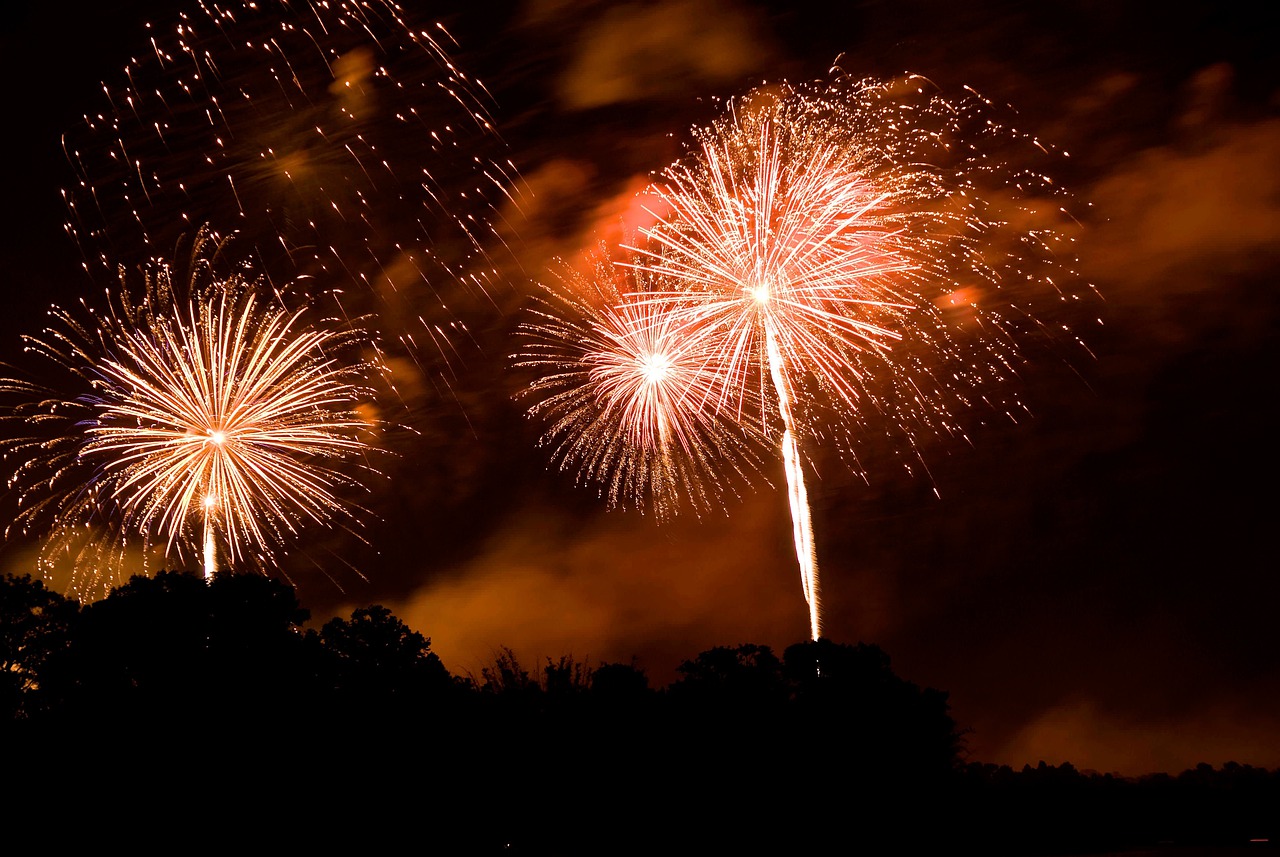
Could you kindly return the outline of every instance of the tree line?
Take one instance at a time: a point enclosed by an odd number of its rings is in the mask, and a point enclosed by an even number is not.
[[[1280,773],[1238,764],[1135,779],[1083,773],[1069,765],[1010,768],[970,760],[944,691],[919,686],[896,675],[878,646],[805,640],[781,652],[752,643],[712,648],[683,661],[672,684],[655,688],[635,663],[585,663],[566,656],[529,668],[507,649],[476,675],[452,675],[431,649],[431,640],[376,604],[312,629],[292,587],[262,575],[219,574],[210,582],[185,573],[135,577],[100,601],[82,605],[27,577],[0,578],[0,715],[10,809],[29,820],[50,812],[98,818],[97,828],[144,809],[149,833],[249,829],[283,843],[407,835],[447,853],[788,853],[801,850],[910,854],[965,845],[1000,854],[1074,853],[1139,845],[1275,839]],[[207,828],[214,814],[232,826]]]

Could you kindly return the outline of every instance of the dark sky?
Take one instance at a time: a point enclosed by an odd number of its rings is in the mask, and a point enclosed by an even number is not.
[[[369,499],[368,548],[338,534],[313,538],[290,566],[302,600],[318,618],[381,602],[425,635],[453,672],[476,672],[504,645],[531,665],[566,654],[592,662],[636,660],[658,684],[671,679],[680,660],[712,646],[754,642],[782,648],[807,636],[784,492],[762,486],[716,518],[656,524],[650,516],[606,510],[596,494],[553,469],[512,397],[521,380],[504,362],[517,309],[555,256],[573,257],[635,212],[634,192],[677,155],[690,126],[714,116],[715,101],[767,81],[821,78],[836,59],[853,76],[919,73],[948,93],[967,85],[1016,112],[1019,127],[1069,153],[1055,173],[1077,199],[1079,270],[1104,298],[1078,326],[1097,358],[1034,362],[1021,377],[1030,420],[975,428],[972,444],[926,444],[932,482],[869,459],[867,480],[828,466],[811,487],[829,638],[881,644],[903,677],[948,691],[974,758],[1020,765],[1041,760],[1132,774],[1229,761],[1280,766],[1280,582],[1274,557],[1280,188],[1280,80],[1272,43],[1277,21],[1247,4],[1055,2],[763,2],[692,0],[622,3],[536,0],[429,7],[460,42],[452,57],[487,85],[505,153],[519,171],[521,206],[494,219],[511,252],[495,250],[494,300],[461,307],[470,329],[443,386],[427,382],[413,401],[413,427]],[[117,87],[125,60],[146,48],[145,19],[164,32],[176,3],[62,5],[20,1],[4,20],[6,228],[0,235],[0,274],[7,299],[5,361],[17,355],[16,334],[41,328],[43,309],[90,291],[64,224],[59,192],[71,180],[58,138],[100,104],[101,80]],[[7,571],[28,571],[29,548],[13,543],[0,557]],[[333,561],[345,557],[365,579]]]

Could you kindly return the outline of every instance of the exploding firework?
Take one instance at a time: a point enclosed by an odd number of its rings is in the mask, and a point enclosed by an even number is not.
[[[127,284],[101,314],[86,310],[87,317],[54,309],[55,323],[40,338],[28,338],[28,350],[47,360],[63,379],[54,393],[34,382],[6,381],[5,389],[24,398],[5,418],[5,425],[27,433],[4,439],[5,458],[16,463],[9,485],[17,488],[21,510],[10,528],[41,534],[40,567],[47,576],[69,561],[71,592],[92,597],[120,582],[127,560],[145,565],[159,554],[170,563],[199,555],[207,577],[219,567],[266,567],[306,527],[355,522],[351,505],[342,498],[370,471],[366,459],[374,426],[359,410],[377,366],[352,351],[370,342],[362,332],[346,325],[309,326],[303,310],[289,311],[263,301],[256,283],[239,274],[214,276],[212,256],[197,252],[185,283],[175,283],[172,267],[159,263],[148,272],[141,295],[132,299]]]
[[[724,495],[758,470],[763,441],[753,425],[727,419],[718,406],[724,395],[710,349],[716,345],[697,327],[684,327],[679,313],[642,300],[654,290],[654,277],[614,266],[603,248],[589,258],[583,271],[564,266],[561,277],[545,285],[545,293],[518,329],[523,346],[515,365],[534,371],[536,377],[522,395],[531,400],[529,414],[547,425],[542,440],[560,467],[575,470],[580,481],[603,483],[609,505],[653,510],[660,519],[687,509],[697,514],[722,504]]]
[[[206,224],[218,235],[237,235],[234,247],[278,290],[311,277],[343,292],[353,315],[375,314],[380,330],[423,366],[431,380],[448,383],[451,356],[466,340],[467,317],[489,304],[495,279],[485,253],[493,204],[512,182],[489,116],[486,90],[454,64],[446,50],[452,38],[442,26],[388,0],[244,0],[199,4],[169,28],[148,25],[145,49],[126,63],[120,81],[103,83],[103,102],[66,135],[64,144],[76,181],[64,194],[69,216],[67,228],[79,245],[90,275],[112,279],[117,266],[138,268]]]
[[[1069,259],[1069,242],[1058,230],[1056,191],[1047,177],[1003,166],[998,146],[1022,138],[988,120],[981,98],[953,104],[929,92],[925,80],[844,82],[804,89],[785,85],[757,91],[731,104],[721,119],[697,131],[691,156],[667,169],[651,191],[670,213],[642,232],[638,270],[674,288],[633,298],[682,329],[699,331],[722,415],[755,424],[778,439],[792,511],[795,546],[814,640],[821,635],[819,581],[805,473],[812,465],[804,446],[831,437],[855,464],[858,437],[878,414],[916,457],[920,430],[962,433],[954,414],[1015,371],[1022,334],[1037,328],[1034,304],[1067,299],[1050,274],[1056,255]]]

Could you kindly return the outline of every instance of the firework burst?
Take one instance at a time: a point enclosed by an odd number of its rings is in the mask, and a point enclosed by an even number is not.
[[[140,298],[131,300],[127,283],[105,313],[53,311],[55,322],[41,338],[28,338],[27,350],[45,359],[80,393],[67,395],[63,382],[53,394],[34,382],[8,381],[6,389],[23,397],[4,422],[27,433],[3,442],[7,459],[16,463],[9,485],[17,488],[21,510],[10,529],[43,534],[40,566],[46,575],[70,561],[70,590],[90,598],[118,583],[127,560],[182,562],[200,556],[207,577],[221,567],[265,567],[307,527],[354,522],[354,509],[342,498],[370,468],[364,463],[374,426],[358,411],[376,366],[351,352],[369,343],[365,334],[348,326],[308,326],[305,310],[289,311],[263,301],[256,282],[239,275],[214,276],[211,256],[196,252],[187,282],[175,283],[172,267],[159,263],[148,272]]]
[[[758,470],[762,439],[752,426],[727,419],[718,406],[724,394],[709,349],[715,346],[698,327],[685,327],[680,314],[642,299],[656,287],[652,276],[614,266],[603,248],[590,257],[583,271],[564,266],[562,275],[544,287],[544,294],[517,330],[523,345],[515,365],[533,371],[535,379],[522,395],[530,400],[529,414],[547,425],[542,440],[562,468],[575,470],[581,482],[601,482],[610,505],[652,510],[660,519],[687,509],[698,514],[721,505],[725,494]]]
[[[116,268],[142,266],[206,223],[219,235],[237,235],[235,247],[279,291],[310,276],[344,292],[353,315],[374,314],[381,333],[420,363],[430,378],[447,383],[453,357],[467,338],[466,319],[491,304],[495,279],[485,251],[494,204],[512,183],[513,172],[494,130],[484,87],[456,66],[447,51],[453,38],[419,10],[383,0],[234,0],[224,3],[198,2],[168,27],[147,25],[146,40],[123,68],[123,78],[103,84],[100,102],[63,140],[76,180],[65,192],[68,231],[81,248],[86,271],[113,280]]]
[[[1011,169],[1000,158],[1001,145],[1028,140],[990,121],[981,98],[953,104],[937,96],[922,78],[887,82],[838,81],[817,87],[768,87],[731,103],[721,119],[697,131],[691,156],[666,170],[651,191],[669,212],[643,233],[633,267],[671,288],[633,297],[705,342],[721,414],[776,437],[788,485],[796,549],[814,640],[821,635],[819,581],[805,473],[812,465],[804,447],[830,437],[857,467],[857,442],[876,418],[918,458],[917,438],[923,430],[962,433],[955,415],[998,382],[1012,378],[1026,332],[1041,331],[1034,311],[1073,297],[1060,292],[1053,276],[1071,246],[1059,231],[1057,191],[1044,175]]]

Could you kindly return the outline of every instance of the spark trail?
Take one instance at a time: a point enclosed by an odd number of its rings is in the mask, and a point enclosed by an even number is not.
[[[387,0],[233,0],[181,4],[170,23],[148,24],[120,77],[103,82],[101,96],[62,141],[76,180],[63,194],[68,213],[67,230],[80,247],[85,268],[96,281],[111,281],[120,265],[133,271],[205,225],[219,236],[236,235],[234,248],[276,290],[285,291],[310,278],[344,293],[350,312],[376,326],[386,346],[414,361],[429,382],[448,387],[470,337],[468,324],[491,313],[498,300],[489,251],[497,241],[490,219],[516,178],[490,116],[491,100],[482,83],[461,70],[449,55],[453,37],[418,4],[401,5]]]
[[[803,446],[829,436],[857,464],[855,448],[873,414],[883,415],[915,459],[921,430],[964,434],[953,416],[979,397],[1000,404],[987,393],[993,382],[1011,379],[1027,334],[1043,333],[1034,312],[1077,296],[1062,293],[1053,277],[1071,242],[1060,233],[1058,191],[1047,177],[1006,164],[1001,147],[1027,139],[988,120],[982,99],[946,102],[921,78],[892,81],[837,81],[808,87],[769,86],[729,103],[721,118],[696,132],[690,156],[668,168],[650,190],[667,212],[642,232],[632,267],[669,286],[669,291],[633,296],[712,343],[707,370],[718,377],[716,409],[736,420],[754,422],[764,433],[776,433],[787,482],[796,551],[814,640],[821,635],[820,587],[805,471],[812,466]]]

